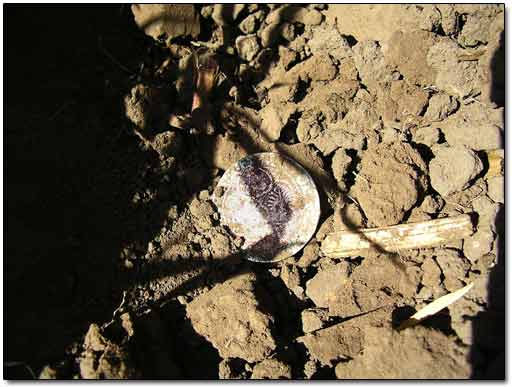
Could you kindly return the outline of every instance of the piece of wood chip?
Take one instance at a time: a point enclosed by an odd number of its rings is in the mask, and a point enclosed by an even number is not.
[[[376,228],[340,231],[328,234],[321,244],[321,250],[324,255],[332,258],[356,256],[361,255],[370,249],[391,252],[397,252],[404,249],[422,248],[438,246],[450,241],[462,239],[473,234],[474,229],[470,214],[463,214],[457,216],[438,219],[421,222]]]
[[[458,290],[443,296],[430,303],[406,320],[402,322],[398,328],[399,330],[416,325],[423,320],[437,313],[455,302],[465,295],[473,286],[474,284],[473,282]]]

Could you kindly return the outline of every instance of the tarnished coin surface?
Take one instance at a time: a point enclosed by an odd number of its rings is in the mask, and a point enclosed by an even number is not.
[[[214,192],[213,199],[219,210],[222,222],[236,235],[243,239],[242,249],[246,259],[258,262],[275,262],[291,256],[303,248],[315,232],[320,214],[320,201],[314,181],[304,168],[294,161],[276,153],[269,152],[255,154],[245,157],[229,168],[221,178]]]

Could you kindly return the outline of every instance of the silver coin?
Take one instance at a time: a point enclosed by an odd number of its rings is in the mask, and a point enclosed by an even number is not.
[[[304,168],[294,161],[277,153],[268,152],[255,154],[245,157],[229,168],[221,178],[214,192],[213,199],[219,210],[221,217],[221,222],[229,228],[233,234],[243,239],[242,249],[244,257],[249,260],[259,262],[275,262],[293,255],[303,248],[313,235],[316,229],[320,214],[320,205],[319,196],[313,180]]]

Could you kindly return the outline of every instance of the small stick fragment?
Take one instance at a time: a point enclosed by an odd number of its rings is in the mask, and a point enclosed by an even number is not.
[[[466,286],[458,290],[443,296],[437,299],[421,309],[409,318],[401,323],[398,328],[399,330],[416,325],[423,320],[433,315],[452,304],[462,297],[473,287],[474,283],[471,283]]]
[[[462,239],[473,234],[473,224],[470,215],[464,214],[456,216],[420,222],[376,228],[341,231],[328,234],[321,245],[321,250],[324,255],[332,258],[357,256],[371,249],[383,250],[389,252],[396,252],[405,249],[432,247],[454,240]]]

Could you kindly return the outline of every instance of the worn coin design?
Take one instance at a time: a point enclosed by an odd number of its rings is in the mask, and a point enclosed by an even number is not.
[[[275,262],[291,256],[303,248],[315,232],[320,214],[320,201],[314,181],[304,168],[294,161],[277,153],[268,152],[254,154],[241,159],[227,170],[220,180],[214,192],[213,199],[219,210],[221,217],[221,222],[229,228],[233,234],[243,239],[242,249],[245,259],[258,262]]]

